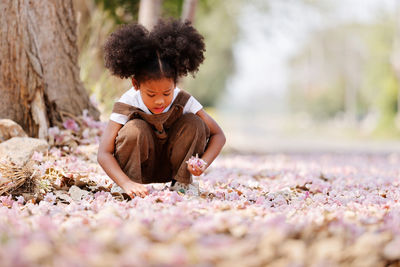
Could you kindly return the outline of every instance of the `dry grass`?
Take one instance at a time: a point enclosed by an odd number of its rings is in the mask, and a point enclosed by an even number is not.
[[[34,167],[33,162],[29,162],[23,166],[19,166],[8,159],[0,162],[0,195],[20,195],[24,193],[35,193],[37,190],[37,181],[38,177],[37,172]]]

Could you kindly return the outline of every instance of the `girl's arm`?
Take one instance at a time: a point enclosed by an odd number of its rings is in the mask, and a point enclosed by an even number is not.
[[[148,193],[146,187],[140,184],[134,182],[123,172],[113,154],[115,146],[115,140],[118,132],[123,125],[110,120],[107,125],[100,142],[99,147],[97,158],[98,162],[104,170],[109,177],[116,183],[124,189],[126,193],[132,197],[134,194],[139,195],[143,197]]]
[[[212,117],[205,112],[204,109],[199,110],[196,114],[206,123],[210,130],[210,137],[208,142],[207,147],[202,157],[203,160],[207,163],[207,167],[211,165],[211,164],[220,152],[226,141],[226,138],[222,130]],[[202,170],[196,166],[195,170],[194,170],[188,166],[189,171],[193,174],[197,176],[201,174],[204,170]]]

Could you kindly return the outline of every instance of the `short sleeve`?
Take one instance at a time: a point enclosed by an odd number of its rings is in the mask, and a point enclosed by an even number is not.
[[[195,114],[204,107],[192,96],[191,96],[185,106],[183,110],[183,113],[191,113]]]
[[[112,113],[110,116],[110,120],[111,120],[120,124],[124,125],[128,120],[128,116],[121,114],[116,113]]]
[[[134,106],[138,106],[137,100],[138,92],[132,86],[132,88],[123,94],[117,102],[120,102]],[[111,120],[120,124],[124,125],[128,120],[128,116],[122,114],[116,113],[111,113],[110,117],[110,121]]]

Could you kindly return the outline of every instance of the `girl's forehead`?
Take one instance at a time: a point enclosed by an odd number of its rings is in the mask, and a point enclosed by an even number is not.
[[[174,89],[175,85],[172,79],[162,78],[164,79],[154,80],[149,80],[141,84],[142,89],[144,89],[148,91],[157,92],[162,92]]]

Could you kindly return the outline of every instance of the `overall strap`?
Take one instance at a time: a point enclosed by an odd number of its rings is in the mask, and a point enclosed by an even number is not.
[[[177,104],[183,106],[181,107],[185,107],[185,106],[187,102],[191,96],[189,93],[184,90],[181,89],[178,94],[176,98],[173,103],[173,104]]]
[[[126,116],[130,116],[133,112],[137,111],[141,111],[144,112],[142,110],[134,106],[124,103],[120,102],[116,102],[113,107],[112,112],[112,113],[116,113],[121,114]]]
[[[120,102],[116,102],[113,107],[112,112],[112,113],[116,113],[121,114],[127,116],[131,115],[131,114],[136,111],[140,111],[144,112],[141,109],[131,105],[124,103]],[[185,91],[181,89],[173,103],[173,105],[176,104],[180,105],[184,107],[191,96],[190,94]]]
[[[168,129],[183,113],[183,110],[186,104],[191,96],[190,94],[183,90],[180,90],[172,105],[171,106],[171,112],[167,119],[165,120],[164,127]]]

